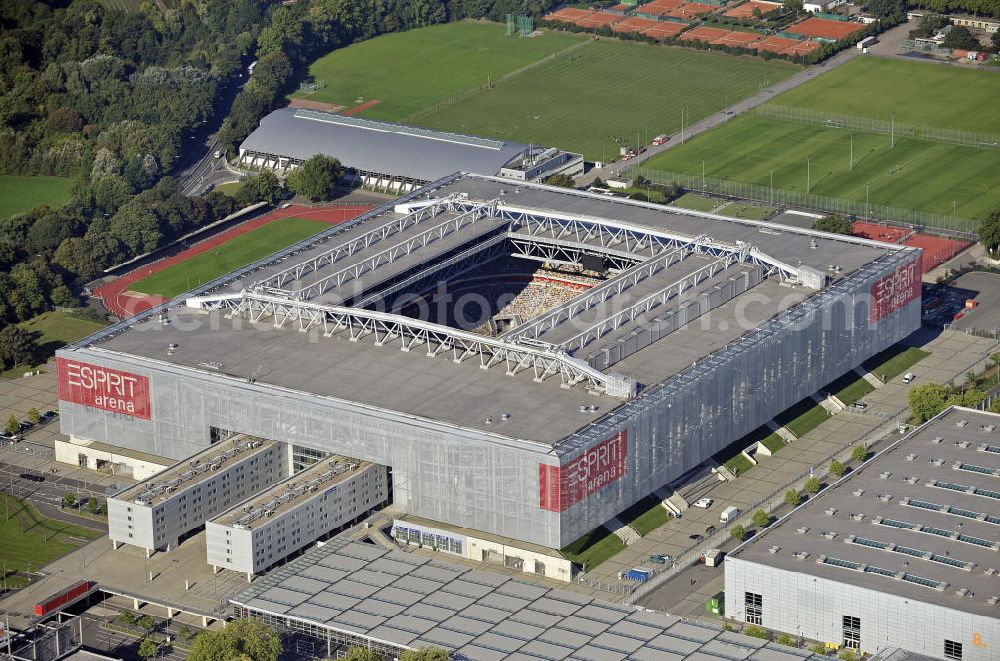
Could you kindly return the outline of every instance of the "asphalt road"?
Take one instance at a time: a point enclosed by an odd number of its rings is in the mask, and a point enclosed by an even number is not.
[[[731,117],[748,111],[770,100],[778,94],[796,87],[825,72],[845,64],[861,54],[856,48],[847,48],[823,63],[809,67],[787,79],[772,85],[754,96],[738,102],[725,109],[684,128],[683,135],[679,132],[672,134],[664,145],[648,146],[645,152],[634,158],[609,164],[602,168],[594,168],[576,180],[578,186],[587,185],[599,176],[603,179],[614,178],[623,172],[689,140],[728,121]]]
[[[101,653],[128,661],[141,661],[142,657],[138,655],[140,641],[132,636],[102,628],[101,623],[106,619],[86,612],[81,617],[83,621],[83,643],[86,648],[98,653]],[[154,659],[162,659],[168,661],[183,661],[187,655],[183,652],[169,647],[166,652],[157,655]]]
[[[234,175],[226,169],[223,160],[215,158],[214,153],[220,147],[217,136],[222,123],[229,113],[236,96],[242,89],[248,80],[245,70],[237,80],[225,89],[216,107],[213,119],[199,130],[200,139],[187,148],[175,174],[181,185],[182,193],[188,196],[199,195],[209,190],[213,185],[234,179]]]
[[[105,492],[93,490],[86,484],[77,480],[63,478],[58,474],[47,474],[42,482],[32,481],[21,477],[22,473],[29,472],[26,468],[6,463],[0,461],[0,489],[17,497],[28,499],[47,517],[103,532],[107,532],[107,525],[102,522],[70,513],[61,508],[62,500],[66,493],[73,493],[79,500],[93,496],[103,500]],[[40,474],[35,471],[29,471],[34,474]]]

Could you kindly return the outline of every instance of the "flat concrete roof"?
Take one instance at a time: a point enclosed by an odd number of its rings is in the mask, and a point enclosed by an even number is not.
[[[1000,595],[1000,415],[954,407],[920,427],[732,553],[732,557],[990,617],[1000,617],[1000,605],[987,603]]]
[[[297,506],[304,504],[315,498],[324,496],[328,489],[374,464],[338,455],[334,455],[321,460],[307,468],[236,505],[211,521],[217,525],[230,526],[239,523],[241,528],[251,529],[281,516]],[[272,514],[263,514],[268,511]],[[245,522],[240,521],[247,518]]]
[[[564,557],[560,550],[526,542],[509,537],[502,536],[479,530],[460,527],[437,521],[402,513],[394,517],[394,523],[409,524],[425,528],[432,528],[499,544],[511,546],[527,551],[555,557]]]
[[[221,470],[248,459],[268,449],[277,441],[238,434],[233,437],[217,443],[158,474],[132,486],[115,496],[115,500],[134,501],[146,494],[154,494],[147,498],[148,505],[152,506],[174,497],[196,486]]]
[[[436,646],[478,661],[565,659],[619,660],[744,659],[755,661],[796,661],[815,658],[813,654],[667,614],[599,601],[577,593],[533,584],[420,555],[335,539],[261,578],[230,601],[249,608],[406,648]]]
[[[588,393],[581,388],[562,388],[558,377],[535,383],[526,371],[509,377],[502,368],[480,369],[477,361],[453,362],[446,357],[428,358],[422,349],[403,353],[396,345],[376,346],[372,335],[350,343],[340,337],[275,328],[271,321],[257,325],[240,318],[228,319],[221,313],[186,309],[178,300],[164,313],[172,323],[160,324],[149,314],[147,323],[124,324],[93,345],[100,349],[247,380],[252,374],[256,382],[339,399],[510,438],[555,444],[601,417],[621,403],[620,399]],[[482,176],[455,175],[412,195],[408,199],[444,198],[453,194],[470,201],[502,200],[504,206],[564,214],[666,232],[685,239],[706,238],[735,247],[742,242],[756,245],[762,252],[793,267],[802,265],[833,276],[834,282],[885,254],[913,249],[766,223],[726,218],[652,204]],[[778,285],[776,276],[711,311],[709,316],[679,329],[606,369],[635,378],[645,388],[659,383],[815,293],[806,287]],[[357,220],[329,230],[191,294],[237,292],[297,264],[313,263],[319,256],[352,239],[392,225],[404,216],[390,203]],[[502,220],[489,216],[404,253],[398,260],[358,271],[351,281],[325,291],[316,302],[334,302],[378,287],[379,283],[411,273],[433,260],[463,249],[504,228]],[[410,240],[429,227],[453,221],[458,214],[446,210],[437,217],[404,228],[331,264],[321,263],[284,286],[294,291],[359,263],[365,258]],[[605,345],[728,278],[751,265],[733,265],[577,351],[576,357],[584,360]],[[677,281],[711,260],[703,255],[691,255],[606,301],[602,315]],[[583,313],[570,324],[554,328],[542,340],[558,341],[600,319],[597,309]],[[598,411],[580,411],[581,404],[597,404]],[[597,242],[586,235],[580,242]],[[179,347],[168,353],[171,342]]]

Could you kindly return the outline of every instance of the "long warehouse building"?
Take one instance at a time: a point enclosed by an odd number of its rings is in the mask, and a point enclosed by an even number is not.
[[[920,249],[905,247],[485,176],[455,174],[60,350],[57,363],[62,431],[80,441],[95,440],[180,459],[200,451],[219,435],[238,432],[389,466],[395,507],[417,517],[559,550],[916,329],[920,323]]]
[[[725,560],[725,613],[734,619],[860,652],[874,653],[890,646],[949,661],[996,661],[1000,629],[1000,415],[953,407],[908,435],[730,554]]]

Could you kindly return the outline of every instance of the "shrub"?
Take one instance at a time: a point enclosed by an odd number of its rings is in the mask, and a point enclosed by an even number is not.
[[[743,631],[744,634],[753,637],[761,639],[768,640],[770,637],[769,633],[764,629],[755,625],[751,625],[746,627]]]
[[[867,455],[867,448],[863,445],[857,445],[852,448],[851,454],[851,458],[856,461],[862,462],[866,459]]]
[[[797,507],[801,502],[801,497],[797,490],[789,489],[785,494],[784,499],[787,504],[792,507]]]
[[[820,481],[815,477],[811,477],[806,480],[804,487],[805,486],[806,491],[811,494],[814,495],[820,491],[821,485]]]
[[[770,522],[770,518],[768,514],[762,509],[758,509],[753,515],[753,524],[759,528],[763,528],[767,526]]]
[[[783,633],[777,637],[776,642],[779,644],[792,647],[797,647],[797,641],[787,634]]]
[[[738,524],[731,529],[730,534],[733,539],[737,541],[742,542],[746,537],[746,530],[743,526]]]
[[[829,470],[831,474],[838,478],[842,477],[846,471],[845,466],[839,461],[835,460],[831,462]]]

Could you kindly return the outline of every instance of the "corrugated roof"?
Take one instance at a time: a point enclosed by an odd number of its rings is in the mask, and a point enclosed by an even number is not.
[[[426,181],[433,181],[457,171],[488,175],[497,174],[501,168],[527,150],[528,145],[435,131],[303,109],[282,108],[263,118],[259,127],[248,136],[240,146],[240,150],[248,150],[304,160],[321,153],[335,157],[350,168]]]

